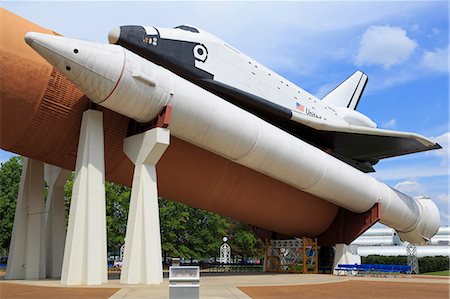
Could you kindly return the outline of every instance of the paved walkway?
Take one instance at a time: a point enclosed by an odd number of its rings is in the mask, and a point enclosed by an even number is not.
[[[392,297],[392,292],[403,294],[418,294],[410,298],[430,297],[427,294],[433,294],[437,298],[448,298],[449,279],[445,277],[440,278],[423,276],[419,277],[389,278],[365,277],[352,277],[312,274],[307,275],[295,274],[263,274],[246,275],[202,275],[200,282],[200,292],[201,298],[251,298],[300,298],[300,294],[308,294],[317,298],[359,298],[357,294],[366,294],[372,290],[377,290],[381,294],[378,298],[385,296]],[[76,297],[87,298],[167,298],[169,294],[169,287],[167,277],[162,284],[153,286],[141,285],[124,285],[119,282],[117,274],[111,274],[109,282],[100,286],[68,287],[62,287],[58,280],[37,280],[33,281],[15,280],[0,280],[0,298],[72,298]],[[353,290],[349,294],[348,290]]]

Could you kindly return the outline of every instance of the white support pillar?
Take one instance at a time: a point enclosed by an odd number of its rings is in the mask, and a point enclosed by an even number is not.
[[[339,272],[335,270],[338,266],[340,264],[361,264],[361,258],[357,253],[357,245],[336,244],[336,249],[333,264],[333,274],[338,276]]]
[[[161,240],[160,231],[158,199],[156,168],[157,163],[169,145],[170,137],[170,133],[168,129],[160,128],[156,128],[146,132],[124,139],[124,151],[128,157],[132,160],[135,165],[126,234],[124,258],[120,282],[126,284],[158,284],[163,281],[162,268]]]
[[[77,285],[81,284],[98,285],[107,281],[107,259],[106,236],[105,179],[104,154],[103,112],[92,110],[88,110],[83,113],[76,164],[76,171],[72,194],[67,233],[65,245],[61,281],[62,285]]]
[[[12,237],[10,245],[9,256],[5,278],[8,279],[25,279],[30,280],[44,278],[46,273],[45,266],[45,233],[44,229],[45,221],[44,198],[44,164],[40,161],[24,158],[19,190],[16,207]]]
[[[72,172],[50,164],[45,164],[44,172],[45,180],[48,186],[48,192],[45,211],[46,211],[46,220],[45,224],[46,238],[46,277],[55,278],[61,277],[61,273],[63,260],[66,231],[65,203],[64,186],[71,173]]]

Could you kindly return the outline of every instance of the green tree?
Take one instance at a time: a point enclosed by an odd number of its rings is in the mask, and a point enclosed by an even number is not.
[[[65,203],[65,208],[66,222],[66,226],[67,228],[68,221],[68,217],[70,209],[70,205],[72,192],[74,181],[74,172],[72,172],[72,173],[66,182],[64,187]]]
[[[109,182],[106,182],[105,186],[106,196],[106,214],[107,236],[107,246],[109,252],[113,252],[117,255],[122,244],[124,244],[124,239],[126,232],[127,220],[129,208],[129,204],[131,193],[131,189],[122,185]]]
[[[230,244],[232,248],[233,253],[245,259],[259,257],[263,255],[263,251],[264,245],[261,239],[256,236],[251,229],[250,226],[244,223],[233,221],[232,227],[230,231]]]
[[[179,257],[187,255],[190,257],[191,253],[188,247],[182,245],[187,242],[185,237],[187,222],[189,217],[189,213],[186,206],[180,203],[159,198],[159,203],[160,219],[162,250],[165,262],[167,261],[167,257]]]
[[[161,232],[162,240],[162,249],[165,260],[168,257],[181,257],[191,259],[200,259],[218,256],[223,236],[227,235],[228,230],[230,227],[230,220],[217,214],[188,206],[178,202],[160,199],[159,203],[160,209]]]
[[[228,236],[234,253],[245,258],[259,256],[263,247],[262,242],[254,235],[249,226],[219,215],[176,202],[163,199],[159,199],[162,249],[164,257],[182,257],[190,259],[200,259],[218,256],[223,236]],[[18,194],[23,159],[19,157],[14,157],[0,165],[0,254],[8,252],[14,218],[16,201]],[[106,215],[108,251],[118,253],[118,249],[124,243],[131,192],[130,188],[115,183],[105,182],[106,198]],[[65,184],[66,216],[67,221],[69,212],[74,179],[73,173]]]
[[[22,157],[12,157],[7,162],[0,164],[0,254],[4,254],[8,252],[9,248],[14,220],[15,209],[17,200],[23,161]]]
[[[193,254],[190,258],[202,259],[218,255],[223,236],[225,236],[230,226],[230,220],[214,213],[191,207],[188,207],[189,215],[186,234],[188,235],[187,244],[193,252]]]

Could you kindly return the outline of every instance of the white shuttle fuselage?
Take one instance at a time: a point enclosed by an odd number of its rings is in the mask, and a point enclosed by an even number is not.
[[[276,104],[291,110],[297,113],[301,113],[339,125],[355,124],[370,127],[376,127],[375,123],[366,116],[347,107],[332,107],[315,96],[241,52],[215,36],[202,30],[187,26],[180,26],[174,29],[166,28],[159,28],[144,26],[147,35],[156,36],[156,42],[149,43],[150,47],[157,47],[161,40],[195,43],[191,53],[195,59],[194,67],[213,75],[215,81],[219,82],[265,99],[269,99]],[[356,72],[355,83],[360,85],[355,98],[362,94],[368,77],[361,72]],[[114,42],[114,38],[110,32],[110,40]]]

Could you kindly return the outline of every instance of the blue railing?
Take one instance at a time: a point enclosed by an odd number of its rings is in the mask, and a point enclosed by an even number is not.
[[[395,265],[373,264],[364,264],[360,265],[354,264],[339,264],[335,270],[338,271],[338,275],[378,275],[401,274],[411,274],[411,270],[412,270],[411,266],[401,265]]]

